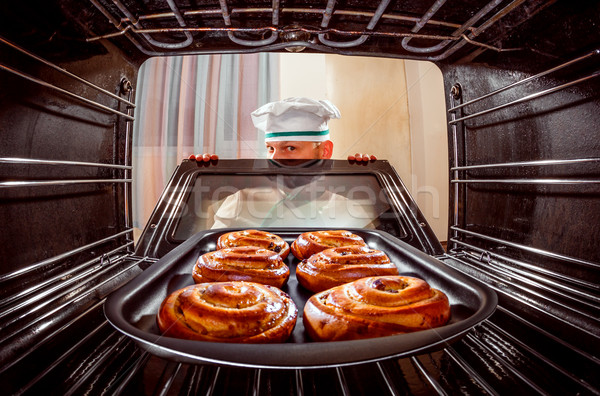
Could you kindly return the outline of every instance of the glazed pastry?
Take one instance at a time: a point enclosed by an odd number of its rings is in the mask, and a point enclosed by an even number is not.
[[[221,249],[230,247],[247,246],[255,246],[273,251],[279,254],[284,259],[288,256],[290,249],[289,244],[279,236],[268,232],[256,230],[241,230],[223,234],[218,238],[217,245],[217,249]]]
[[[361,237],[345,230],[329,230],[325,231],[316,231],[303,233],[291,244],[291,251],[294,256],[300,260],[308,259],[311,256],[324,250],[329,248],[353,245],[366,246],[366,244]]]
[[[304,326],[310,338],[316,341],[332,341],[371,338],[424,330],[444,325],[450,318],[450,306],[447,296],[442,292],[432,288],[423,280],[417,278],[400,276],[382,276],[365,278],[324,291],[312,296],[305,305],[303,315]]]
[[[198,284],[186,287],[171,294],[162,302],[157,317],[158,327],[163,335],[178,338],[206,341],[248,343],[280,343],[288,339],[296,323],[298,311],[290,296],[275,287],[249,282],[216,282]]]
[[[389,257],[381,251],[357,245],[326,249],[299,263],[296,269],[296,278],[302,286],[311,291],[318,292],[366,277],[381,275],[399,275],[397,267],[391,263]]]
[[[194,267],[192,275],[196,283],[223,281],[242,281],[255,282],[270,285],[281,288],[287,282],[290,272],[288,267],[277,253],[269,250],[260,248],[253,246],[242,246],[222,249],[204,254],[199,257]]]

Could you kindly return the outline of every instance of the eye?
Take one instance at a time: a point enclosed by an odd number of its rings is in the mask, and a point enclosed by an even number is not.
[[[272,152],[274,152],[274,147],[272,146],[267,146],[267,151],[271,153]]]
[[[286,146],[286,150],[288,151],[292,151],[296,150],[296,147],[294,146]]]

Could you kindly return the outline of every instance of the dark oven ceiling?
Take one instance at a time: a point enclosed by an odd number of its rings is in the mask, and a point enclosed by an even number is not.
[[[150,56],[226,52],[245,52],[298,50],[352,55],[381,56],[426,60],[442,63],[480,62],[509,64],[516,59],[522,65],[571,57],[579,52],[591,49],[597,39],[599,2],[564,0],[461,0],[303,1],[227,1],[162,0],[158,1],[128,0],[49,0],[24,2],[2,2],[2,36],[29,41],[43,50],[62,45],[70,51],[62,57],[82,57],[103,51],[101,43],[105,38],[124,49],[131,59],[142,60]]]

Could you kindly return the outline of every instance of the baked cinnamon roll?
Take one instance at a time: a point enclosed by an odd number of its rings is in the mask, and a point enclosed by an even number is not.
[[[246,246],[255,246],[273,251],[277,253],[284,259],[288,256],[290,249],[289,244],[279,236],[265,231],[255,230],[241,230],[223,234],[218,239],[217,244],[217,248],[220,249],[231,247]]]
[[[423,280],[417,278],[400,276],[381,276],[365,278],[315,294],[305,304],[303,315],[304,326],[310,338],[316,341],[329,341],[359,339],[378,337],[417,331],[437,327],[446,324],[450,316],[450,306],[447,296],[442,292],[432,288]]]
[[[194,267],[192,275],[196,283],[223,281],[242,281],[255,282],[281,288],[287,282],[290,272],[288,267],[277,253],[269,250],[253,246],[242,246],[240,247],[226,248],[204,254],[199,257]]]
[[[381,275],[398,275],[398,269],[384,252],[366,247],[357,245],[326,249],[299,263],[296,269],[296,278],[303,287],[314,292],[318,292],[366,277]]]
[[[308,259],[312,255],[329,248],[353,245],[362,246],[366,246],[366,244],[361,237],[346,230],[329,230],[325,231],[316,231],[303,233],[291,244],[291,251],[294,256],[300,260]]]
[[[186,287],[171,294],[162,302],[157,317],[158,326],[163,335],[183,339],[221,342],[254,343],[280,343],[288,339],[296,323],[298,310],[290,296],[275,287],[249,282],[217,282],[198,284]]]

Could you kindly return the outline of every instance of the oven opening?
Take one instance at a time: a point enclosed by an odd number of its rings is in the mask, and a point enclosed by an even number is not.
[[[141,66],[136,87],[136,120],[133,127],[133,223],[137,240],[176,167],[191,154],[216,153],[220,159],[267,158],[263,134],[252,125],[250,113],[267,102],[298,96],[331,100],[340,110],[342,118],[329,120],[329,131],[334,144],[332,159],[344,159],[356,153],[372,154],[392,165],[415,200],[438,239],[443,242],[447,240],[448,198],[448,150],[443,82],[440,69],[430,62],[383,58],[351,57],[330,54],[290,53],[255,53],[150,58]],[[173,241],[183,241],[196,231],[221,226],[239,224],[257,227],[270,225],[260,220],[234,223],[230,213],[223,219],[224,207],[217,211],[228,195],[240,196],[241,186],[255,185],[255,191],[272,183],[266,177],[238,175],[214,175],[194,183],[183,212],[170,236]],[[367,210],[366,214],[354,214],[347,226],[372,227],[386,216],[397,216],[385,208],[385,199],[378,196],[380,188],[372,178],[328,177],[323,188],[353,202],[352,208],[343,212]],[[312,208],[318,211],[331,197],[312,197],[322,202]],[[204,190],[216,183],[219,188],[215,195]],[[366,208],[362,196],[376,196]],[[401,238],[406,233],[397,227],[392,232]],[[267,195],[253,194],[260,201],[268,200]],[[239,207],[238,212],[249,210]]]

